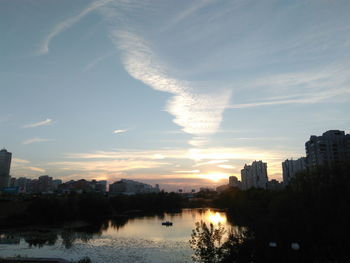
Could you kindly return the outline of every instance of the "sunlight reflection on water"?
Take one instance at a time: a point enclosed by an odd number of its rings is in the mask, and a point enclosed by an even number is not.
[[[45,244],[40,248],[36,246],[29,247],[29,245],[22,236],[19,244],[4,244],[0,245],[0,254],[4,256],[14,256],[16,255],[38,257],[58,257],[70,260],[76,260],[88,255],[95,263],[110,262],[191,262],[192,251],[189,245],[189,241],[196,222],[203,220],[204,222],[216,225],[220,223],[225,226],[229,226],[226,213],[208,209],[185,209],[180,213],[166,213],[160,216],[152,216],[138,217],[128,220],[120,225],[113,224],[112,221],[108,222],[106,229],[90,236],[90,239],[86,238],[84,233],[73,233],[74,236],[79,238],[73,239],[71,248],[66,246],[62,236],[52,245]],[[160,225],[165,221],[172,221],[174,226],[168,227]]]

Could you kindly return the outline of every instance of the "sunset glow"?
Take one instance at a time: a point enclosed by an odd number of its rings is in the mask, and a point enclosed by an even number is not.
[[[211,211],[209,210],[207,218],[209,222],[214,224],[216,225],[220,223],[221,224],[222,224],[226,223],[227,219],[225,215],[222,213]]]
[[[223,173],[219,173],[213,172],[214,173],[202,174],[200,176],[205,179],[208,179],[214,182],[218,182],[222,180],[227,180],[230,175],[228,174]]]
[[[350,117],[350,0],[265,1],[239,0],[0,0],[0,262],[76,262],[101,263],[152,262],[172,263],[195,262],[329,262],[350,262],[350,256],[344,252],[350,218],[346,212],[350,197]]]
[[[176,191],[180,184],[189,191],[210,185],[214,187],[226,184],[230,175],[240,179],[241,169],[247,164],[261,160],[266,163],[269,179],[282,180],[282,162],[288,158],[299,158],[305,154],[304,144],[311,134],[319,134],[328,129],[348,130],[347,120],[350,97],[348,72],[350,67],[344,55],[348,53],[349,36],[347,27],[337,29],[339,25],[349,25],[348,7],[340,1],[306,1],[305,5],[288,1],[284,4],[277,4],[273,1],[181,1],[151,1],[121,0],[53,1],[0,1],[0,10],[7,14],[0,17],[1,24],[10,26],[3,31],[4,50],[2,58],[0,112],[1,144],[14,154],[11,175],[16,178],[25,177],[34,179],[44,174],[62,180],[99,179],[104,178],[110,183],[123,179],[157,183],[166,191]],[[319,14],[328,13],[326,22]],[[17,19],[29,23],[12,23]],[[303,26],[295,26],[304,21]]]

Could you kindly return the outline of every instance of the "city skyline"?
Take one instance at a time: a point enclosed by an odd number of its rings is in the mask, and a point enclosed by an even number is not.
[[[176,5],[170,1],[135,1],[131,0],[63,1],[56,2],[11,0],[0,2],[1,61],[0,66],[0,144],[13,153],[11,175],[33,177],[44,174],[64,180],[91,179],[115,181],[125,178],[175,187],[185,184],[192,186],[221,184],[220,179],[227,180],[232,174],[240,179],[240,171],[246,163],[262,159],[267,165],[269,179],[282,180],[282,162],[287,159],[305,156],[305,142],[313,135],[319,135],[328,130],[339,129],[349,133],[350,119],[347,113],[350,97],[349,77],[350,3],[343,1],[309,1],[294,3],[239,1],[177,1]]]

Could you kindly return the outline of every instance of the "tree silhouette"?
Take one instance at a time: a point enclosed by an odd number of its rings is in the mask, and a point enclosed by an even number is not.
[[[212,263],[221,262],[224,256],[222,244],[224,235],[226,231],[220,223],[217,228],[214,228],[214,224],[210,223],[209,228],[205,222],[201,221],[202,222],[196,222],[196,226],[191,235],[190,245],[194,250],[194,254],[192,257],[195,262],[208,263]]]

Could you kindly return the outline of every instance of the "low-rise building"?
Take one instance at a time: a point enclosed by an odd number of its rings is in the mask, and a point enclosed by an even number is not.
[[[276,179],[271,179],[273,180],[268,181],[267,185],[267,189],[269,190],[276,191],[282,190],[284,186],[282,182],[277,181]]]
[[[241,190],[242,186],[241,180],[240,182],[236,176],[230,176],[229,179],[229,186],[232,187],[240,188]]]
[[[132,180],[122,179],[119,181],[117,181],[109,185],[109,193],[114,194],[125,194],[129,195],[143,193],[156,193],[160,191],[158,185],[158,187],[154,187],[148,184],[143,183]]]

